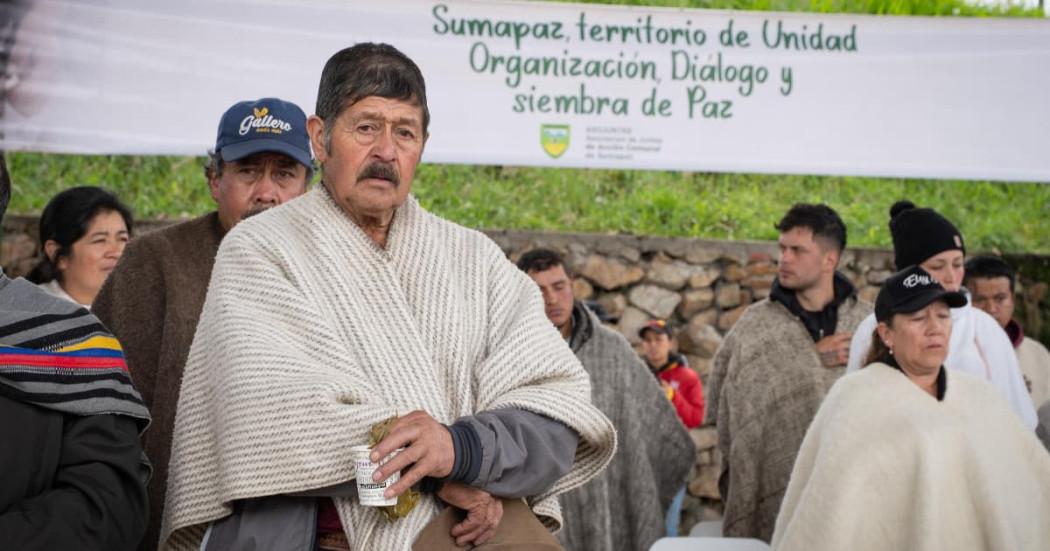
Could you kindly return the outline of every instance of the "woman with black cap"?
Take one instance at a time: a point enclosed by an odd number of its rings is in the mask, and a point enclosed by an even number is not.
[[[776,550],[929,551],[946,549],[1034,551],[1046,549],[1050,532],[1050,457],[997,391],[979,378],[943,367],[953,330],[953,311],[967,307],[968,299],[962,292],[946,290],[927,272],[914,265],[888,278],[876,300],[877,335],[868,352],[868,365],[859,372],[841,378],[830,391],[809,428],[798,455],[777,520],[772,545]]]
[[[1026,426],[1034,430],[1037,424],[1036,414],[1022,377],[1015,353],[1006,334],[992,317],[970,304],[968,291],[962,287],[964,272],[965,250],[963,238],[955,225],[931,208],[919,208],[907,201],[899,201],[890,209],[891,219],[889,225],[894,245],[895,262],[899,271],[914,265],[920,266],[949,291],[962,293],[967,299],[965,306],[951,310],[953,328],[945,365],[948,369],[968,373],[990,382],[1001,392]],[[859,324],[852,337],[847,372],[854,372],[862,366],[870,347],[877,322],[875,316],[871,315]]]

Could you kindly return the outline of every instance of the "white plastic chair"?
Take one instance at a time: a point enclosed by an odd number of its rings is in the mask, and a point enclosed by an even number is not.
[[[705,521],[695,524],[691,529],[689,533],[689,537],[722,537],[722,520],[715,520],[713,521]]]
[[[767,551],[771,549],[769,545],[760,540],[748,538],[740,538],[702,537],[698,538],[690,537],[678,537],[676,538],[662,538],[653,544],[649,551]]]

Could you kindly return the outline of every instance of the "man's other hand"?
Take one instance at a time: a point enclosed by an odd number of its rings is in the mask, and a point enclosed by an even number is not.
[[[501,500],[480,489],[457,483],[446,483],[436,495],[451,506],[464,510],[467,514],[464,520],[452,528],[450,534],[456,541],[457,545],[463,546],[470,544],[475,546],[483,544],[493,537],[502,518],[503,509]]]

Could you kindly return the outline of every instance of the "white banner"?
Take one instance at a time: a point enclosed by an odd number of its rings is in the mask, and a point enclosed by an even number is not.
[[[394,44],[417,62],[426,77],[432,122],[426,162],[1012,180],[1050,182],[1050,21],[1038,19],[888,17],[638,8],[532,2],[384,0],[239,1],[235,0],[31,0],[3,14],[10,55],[5,70],[2,128],[4,149],[55,152],[200,155],[212,146],[220,114],[235,101],[277,95],[312,112],[321,68],[332,53],[361,40]]]

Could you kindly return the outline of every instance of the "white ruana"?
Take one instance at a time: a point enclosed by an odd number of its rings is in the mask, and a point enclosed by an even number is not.
[[[589,378],[555,328],[547,321],[537,286],[506,259],[499,247],[484,235],[426,213],[411,196],[396,212],[385,249],[378,248],[338,207],[322,185],[305,196],[239,223],[223,240],[184,375],[176,420],[162,533],[162,549],[196,549],[208,523],[229,514],[234,500],[328,487],[355,478],[351,447],[365,442],[371,425],[392,416],[422,409],[444,424],[484,410],[521,407],[571,426],[580,436],[573,469],[544,493],[527,501],[546,526],[556,530],[561,520],[556,496],[589,480],[605,466],[615,451],[615,433],[610,421],[591,405]],[[333,499],[353,550],[408,550],[416,536],[439,511],[437,499],[426,493],[408,517],[389,523],[375,508],[361,506],[354,497]]]
[[[1050,542],[1050,455],[1011,411],[1004,399],[988,383],[961,372],[946,371],[947,384],[943,402],[935,399],[894,368],[878,362],[841,378],[832,388],[810,426],[796,460],[771,543],[777,551],[933,551],[945,550],[990,551],[1045,551]]]

